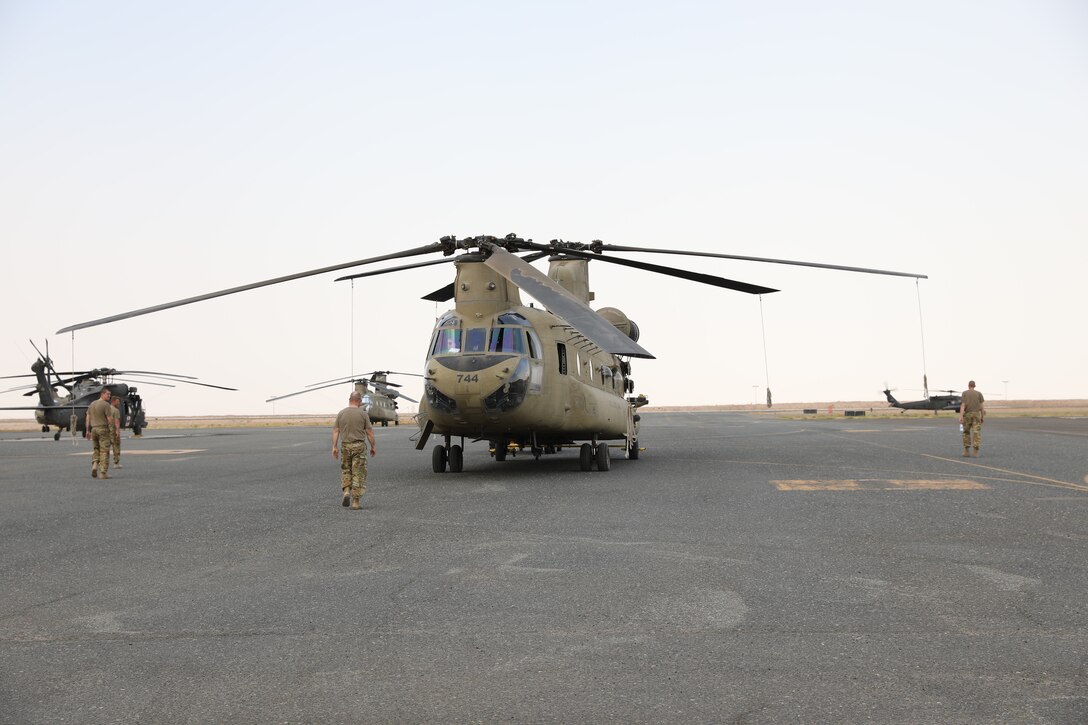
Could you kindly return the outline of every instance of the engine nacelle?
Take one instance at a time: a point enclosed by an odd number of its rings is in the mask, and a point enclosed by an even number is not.
[[[597,310],[597,313],[615,327],[622,333],[637,342],[639,338],[639,329],[636,323],[620,310],[612,307],[607,307]]]

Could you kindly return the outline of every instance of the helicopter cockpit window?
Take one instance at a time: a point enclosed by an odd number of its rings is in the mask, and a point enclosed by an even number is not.
[[[461,350],[461,330],[456,328],[439,328],[435,333],[431,354],[434,355],[459,353]]]
[[[487,328],[471,328],[467,329],[464,352],[483,352],[487,341]]]
[[[491,331],[488,347],[488,352],[509,353],[514,353],[518,354],[525,353],[524,332],[521,327],[494,327]],[[508,317],[509,315],[499,317]]]
[[[512,325],[529,326],[528,320],[518,313],[510,312],[499,314],[497,320],[497,324],[505,324]]]

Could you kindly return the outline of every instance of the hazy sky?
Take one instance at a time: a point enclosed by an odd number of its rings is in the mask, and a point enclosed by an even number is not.
[[[1088,398],[1084,281],[1088,254],[1088,5],[1075,1],[871,3],[749,2],[24,2],[0,2],[0,242],[4,263],[0,375],[25,373],[46,336],[58,366],[131,368],[188,374],[241,391],[143,387],[150,415],[329,412],[343,406],[347,387],[268,404],[263,400],[322,380],[377,369],[421,372],[433,319],[447,307],[418,299],[453,279],[447,265],[337,284],[329,274],[56,337],[62,326],[249,282],[431,243],[443,235],[507,234],[805,260],[928,274],[926,281],[694,257],[638,257],[782,289],[764,299],[603,264],[590,265],[598,305],[619,307],[637,321],[654,360],[633,362],[635,385],[656,404],[748,404],[770,384],[776,402],[879,400],[885,381],[910,398],[927,371],[931,388],[963,388],[971,377],[989,398]],[[419,398],[419,378],[404,380],[409,395]],[[8,393],[0,403],[15,406],[28,400]]]

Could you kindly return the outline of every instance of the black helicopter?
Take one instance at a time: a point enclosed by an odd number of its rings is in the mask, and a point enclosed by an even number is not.
[[[935,415],[940,411],[958,411],[961,404],[961,395],[952,390],[937,391],[948,393],[947,395],[928,395],[924,400],[902,402],[897,400],[892,394],[890,389],[885,388],[883,391],[891,407],[907,410],[932,410]]]
[[[362,404],[373,423],[388,426],[390,422],[399,426],[399,418],[397,397],[416,403],[418,401],[396,390],[401,385],[387,381],[387,375],[411,375],[417,377],[423,376],[415,373],[400,373],[392,371],[374,371],[372,372],[311,384],[304,390],[279,396],[272,396],[264,402],[271,402],[301,394],[349,383],[354,384],[354,390],[362,395]]]
[[[25,390],[24,396],[38,396],[38,406],[0,407],[0,410],[33,410],[43,433],[48,433],[51,426],[57,428],[53,440],[60,440],[61,431],[84,432],[86,409],[100,394],[103,387],[109,388],[112,396],[120,399],[120,420],[122,428],[131,429],[135,436],[140,436],[147,423],[142,397],[137,393],[137,387],[118,380],[115,376],[123,376],[141,384],[174,387],[173,383],[183,383],[233,391],[237,389],[198,382],[191,376],[145,371],[122,371],[111,368],[101,368],[79,372],[57,372],[48,354],[44,355],[34,346],[40,357],[31,365],[32,375],[1,376],[0,379],[35,377],[37,383],[0,391],[2,393]],[[147,378],[172,381],[170,383],[156,382]],[[58,389],[63,389],[66,393],[57,393]]]

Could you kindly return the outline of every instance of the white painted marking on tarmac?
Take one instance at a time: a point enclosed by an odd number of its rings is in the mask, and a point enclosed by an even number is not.
[[[530,554],[518,554],[499,566],[500,570],[517,572],[540,573],[560,573],[566,571],[565,569],[516,566],[517,562],[527,558]]]
[[[770,482],[780,491],[897,491],[920,490],[981,490],[990,489],[988,485],[970,480],[947,480],[943,479],[931,480],[869,479],[849,479],[837,480],[818,479],[814,480],[776,480]]]
[[[150,450],[134,450],[122,449],[123,457],[133,456],[154,455],[181,455],[203,452],[207,449],[172,449]],[[90,450],[85,452],[71,453],[72,456],[89,456],[93,454]]]
[[[1002,591],[1019,591],[1027,587],[1034,587],[1041,583],[1039,579],[1022,576],[979,565],[967,565],[966,568],[994,584]]]

